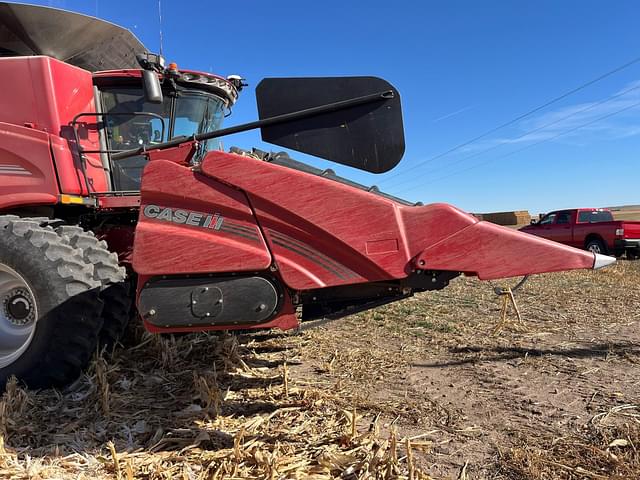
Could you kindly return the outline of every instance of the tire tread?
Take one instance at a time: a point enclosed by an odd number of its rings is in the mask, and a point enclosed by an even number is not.
[[[36,347],[32,344],[20,360],[29,363],[29,367],[19,378],[30,387],[35,388],[66,385],[76,379],[87,364],[96,347],[102,323],[101,313],[103,304],[99,297],[100,282],[94,279],[92,266],[85,263],[74,248],[52,230],[37,220],[9,215],[1,215],[0,226],[7,242],[24,253],[24,261],[29,263],[48,279],[47,292],[33,292],[37,296],[45,296],[57,306],[48,312],[42,312],[39,322],[46,321],[48,326],[41,327],[52,332],[48,341],[39,343],[39,351],[31,349]],[[11,368],[13,364],[0,370],[0,384],[4,385],[12,373]],[[83,338],[82,342],[73,341],[74,337]]]

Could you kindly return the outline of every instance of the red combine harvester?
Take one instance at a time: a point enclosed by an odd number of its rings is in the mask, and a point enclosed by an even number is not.
[[[264,141],[378,174],[394,167],[404,154],[404,139],[399,94],[388,82],[374,77],[265,79],[256,87],[259,121],[223,129],[220,124],[244,85],[241,79],[183,70],[148,52],[129,31],[94,18],[50,8],[0,3],[0,336],[0,383],[15,375],[30,387],[61,386],[77,378],[97,346],[116,343],[129,318],[133,298],[145,327],[152,332],[185,332],[226,329],[295,328],[304,320],[339,317],[411,296],[415,292],[442,289],[460,273],[490,279],[602,266],[614,260],[488,223],[445,204],[412,204],[298,162],[283,154],[217,150],[215,138],[260,127]]]

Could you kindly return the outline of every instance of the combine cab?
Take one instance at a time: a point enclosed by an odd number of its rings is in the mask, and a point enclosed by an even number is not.
[[[218,149],[217,137],[260,127],[264,141],[378,174],[394,167],[404,154],[404,138],[399,94],[387,81],[372,77],[264,79],[255,89],[260,119],[249,124],[222,128],[222,121],[244,85],[240,76],[224,77],[181,69],[148,52],[129,31],[100,20],[50,8],[0,3],[0,265],[0,383],[15,375],[31,387],[61,386],[75,379],[98,345],[112,346],[118,340],[135,306],[147,329],[154,332],[183,332],[224,329],[295,328],[304,320],[339,317],[411,296],[415,292],[440,289],[461,273],[487,279],[601,266],[613,260],[490,224],[446,204],[415,205],[292,160],[286,153],[271,154],[233,149],[229,154]]]

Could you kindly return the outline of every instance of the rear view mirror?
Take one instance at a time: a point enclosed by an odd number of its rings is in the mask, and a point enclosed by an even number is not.
[[[163,97],[162,90],[158,76],[156,72],[152,70],[147,70],[142,70],[143,82],[144,93],[146,101],[153,103],[163,103]]]
[[[373,173],[384,173],[396,166],[403,156],[405,148],[400,96],[393,86],[384,80],[376,77],[325,77],[321,78],[270,78],[262,80],[256,89],[256,95],[260,120],[335,104],[336,108],[321,114],[261,127],[262,139],[267,142]]]

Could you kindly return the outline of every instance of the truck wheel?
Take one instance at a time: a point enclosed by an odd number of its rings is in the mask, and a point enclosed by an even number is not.
[[[76,379],[87,364],[95,349],[102,322],[101,318],[102,304],[99,298],[99,283],[92,279],[93,268],[85,263],[78,253],[51,229],[40,226],[38,222],[13,216],[0,216],[0,388],[4,388],[8,379],[14,375],[32,389],[65,385]]]
[[[602,241],[598,239],[591,239],[586,245],[586,250],[587,250],[593,253],[602,254],[606,254],[606,249]]]
[[[98,240],[92,232],[83,230],[80,226],[63,225],[56,228],[56,233],[66,239],[72,247],[81,250],[85,261],[94,266],[93,278],[101,283],[100,297],[104,303],[104,307],[102,315],[103,325],[99,335],[99,342],[101,347],[106,347],[108,351],[120,340],[127,326],[131,313],[131,286],[126,277],[126,270],[119,265],[117,254],[109,251],[106,242]]]

